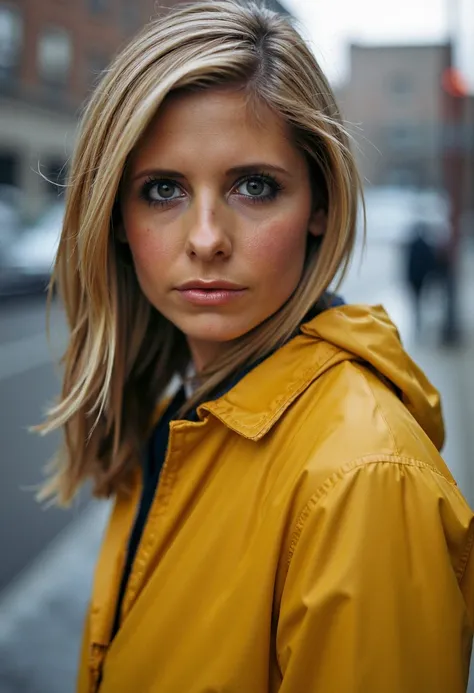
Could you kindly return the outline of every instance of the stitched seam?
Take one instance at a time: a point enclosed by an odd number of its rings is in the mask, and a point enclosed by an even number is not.
[[[151,529],[166,512],[170,498],[175,487],[179,470],[174,463],[174,459],[180,456],[181,451],[184,446],[186,434],[177,435],[173,430],[185,428],[186,422],[176,422],[170,427],[168,446],[161,472],[160,477],[139,543],[129,577],[128,584],[124,595],[122,612],[124,616],[128,613],[138,593],[143,588],[143,578],[149,567],[149,559],[156,545],[156,532]]]
[[[268,428],[271,428],[274,422],[279,418],[281,411],[286,409],[290,405],[312,384],[316,378],[313,372],[313,376],[304,382],[301,387],[297,389],[289,401],[283,403],[283,404],[274,414],[268,422]],[[324,366],[326,367],[325,371],[317,377],[321,377],[327,373],[331,369],[345,362],[340,360],[341,352],[335,352],[334,354],[319,365],[318,371]],[[333,360],[334,362],[331,366],[330,362]]]
[[[472,523],[469,532],[469,536],[463,556],[462,556],[458,570],[456,573],[460,584],[463,580],[468,561],[474,542],[474,523]]]
[[[295,384],[299,383],[296,394],[311,382],[311,377],[315,372],[314,366],[304,370],[301,376],[290,381],[284,391],[271,402],[269,409],[277,403],[277,408],[270,420],[284,408],[288,400],[288,396],[293,394]],[[268,411],[260,416],[256,423],[250,424],[246,424],[238,421],[238,417],[231,415],[226,417],[227,421],[232,424],[238,423],[239,428],[249,430],[259,428],[262,422],[268,420]],[[214,412],[224,414],[231,408],[228,404],[227,407],[214,406]],[[334,356],[330,355],[324,362],[317,364],[316,368],[316,372]]]
[[[281,394],[273,400],[269,406],[270,410],[277,402],[277,407],[270,415],[268,411],[261,415],[257,421],[251,424],[246,424],[233,415],[225,414],[233,408],[231,405],[214,403],[214,406],[208,408],[206,405],[202,405],[204,409],[213,414],[225,424],[236,430],[254,431],[256,436],[262,427],[262,423],[265,423],[265,427],[271,428],[274,422],[287,407],[312,383],[317,376],[319,370],[327,365],[331,360],[339,358],[341,352],[334,350],[332,354],[323,361],[319,362],[304,370],[302,375],[292,380]],[[297,389],[294,388],[296,383],[299,383]],[[337,359],[335,365],[340,362]]]
[[[425,469],[435,474],[441,478],[459,493],[459,490],[455,482],[448,478],[433,466],[416,458],[406,457],[398,455],[368,455],[354,460],[342,466],[329,477],[325,481],[311,497],[304,507],[297,519],[290,543],[287,560],[287,569],[289,567],[304,526],[307,519],[312,510],[322,498],[327,497],[330,491],[335,487],[337,483],[345,478],[348,474],[361,467],[387,463]]]

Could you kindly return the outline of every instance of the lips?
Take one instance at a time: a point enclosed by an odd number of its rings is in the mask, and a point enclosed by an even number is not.
[[[188,291],[192,290],[201,291],[242,291],[247,287],[235,283],[224,280],[190,280],[177,287],[177,291]]]
[[[199,308],[222,307],[239,300],[247,291],[246,287],[232,282],[221,280],[191,280],[180,285],[177,289],[179,295],[186,304]]]

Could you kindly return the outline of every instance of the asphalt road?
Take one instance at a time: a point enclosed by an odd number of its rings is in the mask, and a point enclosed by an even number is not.
[[[58,391],[59,379],[52,363],[52,353],[59,354],[64,341],[65,330],[60,311],[53,307],[51,326],[51,349],[48,345],[45,328],[45,301],[42,296],[24,297],[0,301],[0,442],[2,469],[0,495],[0,591],[60,532],[79,510],[75,509],[67,513],[59,509],[42,507],[35,500],[35,488],[44,480],[42,469],[58,445],[59,435],[41,437],[28,431],[29,427],[40,422],[46,404],[52,400]]]

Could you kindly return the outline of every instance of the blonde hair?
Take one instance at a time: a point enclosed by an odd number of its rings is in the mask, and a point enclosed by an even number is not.
[[[70,328],[69,344],[63,358],[64,376],[60,401],[49,410],[46,422],[39,429],[44,433],[63,427],[65,440],[54,462],[54,474],[42,490],[42,497],[55,496],[60,503],[68,504],[86,478],[92,480],[94,495],[104,498],[128,485],[145,439],[154,407],[176,374],[183,373],[190,358],[184,336],[150,305],[140,289],[133,267],[123,256],[123,247],[113,234],[118,212],[118,192],[127,159],[167,95],[178,89],[210,89],[231,84],[244,89],[253,102],[266,104],[289,124],[297,145],[306,153],[320,198],[317,203],[327,211],[327,231],[319,245],[308,241],[307,259],[299,286],[283,307],[251,332],[239,338],[203,380],[189,406],[209,395],[215,386],[243,366],[267,355],[291,336],[334,279],[345,272],[354,246],[360,182],[332,90],[307,45],[285,17],[252,4],[245,7],[231,0],[206,1],[178,7],[149,25],[114,61],[85,109],[70,173],[65,217],[52,284],[57,281]]]

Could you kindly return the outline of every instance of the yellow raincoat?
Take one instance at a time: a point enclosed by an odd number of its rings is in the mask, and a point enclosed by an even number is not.
[[[120,629],[109,644],[122,567],[140,493],[139,472],[131,497],[121,493],[117,498],[100,556],[84,637],[79,693],[104,693],[462,693],[466,689],[474,613],[473,516],[439,454],[444,435],[438,395],[402,349],[396,330],[381,307],[349,306],[327,310],[303,326],[300,334],[255,368],[224,396],[199,407],[199,422],[172,422],[166,461],[124,596]]]

